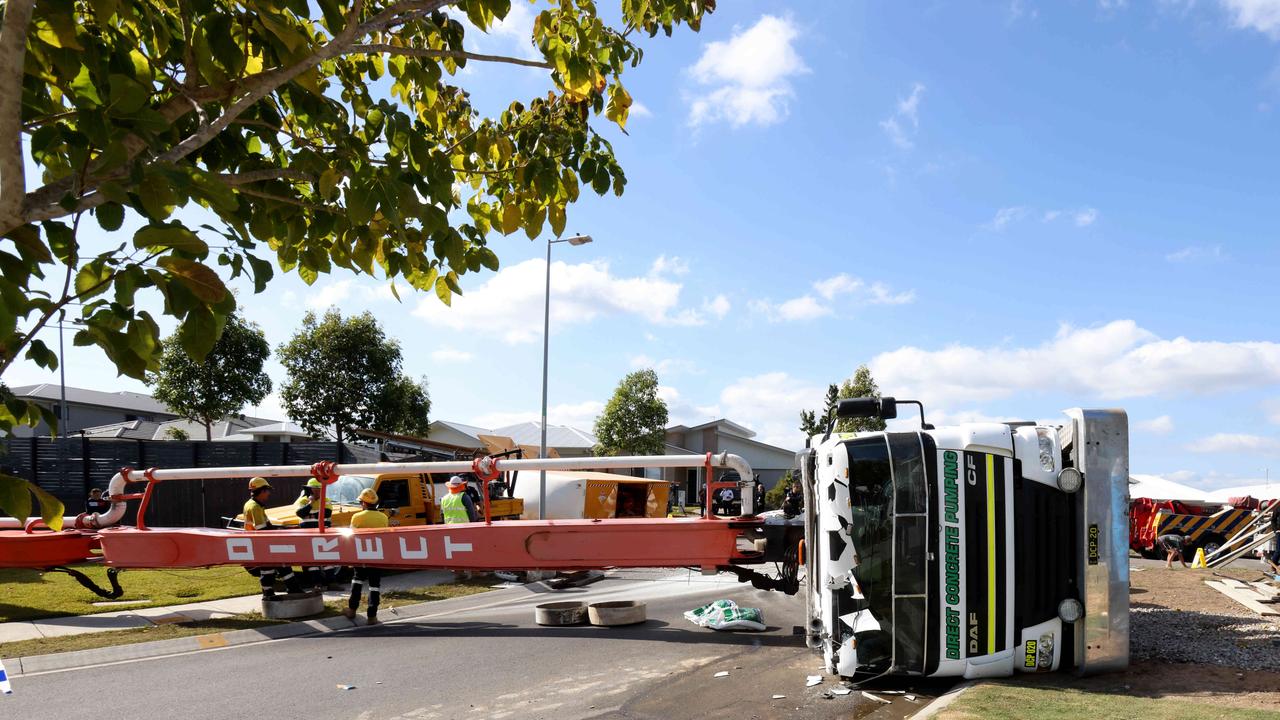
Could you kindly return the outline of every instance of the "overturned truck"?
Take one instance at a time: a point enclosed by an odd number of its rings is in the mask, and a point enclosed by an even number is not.
[[[1063,424],[985,423],[934,429],[923,421],[920,431],[816,435],[798,458],[806,499],[809,644],[822,652],[829,670],[844,676],[891,674],[985,677],[1066,669],[1089,673],[1122,668],[1128,663],[1128,465],[1127,418],[1121,410],[1070,410]],[[898,403],[888,398],[843,401],[839,415],[894,418]]]
[[[821,651],[830,672],[857,678],[889,674],[982,677],[1066,669],[1084,673],[1120,668],[1128,663],[1127,419],[1120,410],[1071,410],[1062,424],[979,423],[936,429],[926,423],[920,408],[920,429],[907,432],[836,433],[814,436],[797,458],[805,499],[802,517],[760,516],[751,467],[734,454],[528,459],[492,456],[472,460],[416,463],[123,470],[110,482],[108,512],[65,519],[66,530],[50,530],[37,519],[0,521],[0,567],[52,568],[90,560],[118,568],[165,568],[237,565],[248,567],[362,565],[382,568],[476,570],[575,570],[614,567],[698,567],[704,572],[728,571],[757,588],[795,594],[805,587],[809,646]],[[470,472],[485,484],[517,471],[630,470],[636,468],[701,468],[706,498],[726,487],[736,488],[742,504],[739,517],[718,517],[705,508],[701,517],[501,520],[487,493],[483,495],[483,522],[443,525],[427,517],[422,524],[360,529],[327,527],[322,508],[315,527],[252,531],[200,528],[150,528],[144,519],[155,488],[160,482],[302,476],[320,481],[320,508],[345,477]],[[886,398],[841,401],[838,416],[894,418],[902,401]],[[120,526],[129,501],[139,501],[135,526]]]

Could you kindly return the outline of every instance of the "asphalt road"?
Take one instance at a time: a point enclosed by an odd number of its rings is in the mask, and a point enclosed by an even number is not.
[[[553,592],[537,584],[440,602],[431,615],[399,622],[388,612],[383,626],[77,670],[22,677],[15,681],[15,696],[0,699],[2,716],[18,718],[179,718],[186,720],[241,718],[352,718],[369,719],[502,718],[627,718],[813,718],[906,717],[946,686],[901,687],[920,696],[914,705],[899,695],[889,707],[862,697],[858,690],[847,696],[824,699],[823,692],[838,685],[830,676],[819,687],[805,688],[806,675],[821,674],[821,659],[806,648],[797,628],[804,623],[801,599],[753,589],[727,578],[658,571],[626,571],[583,589]],[[568,599],[645,601],[649,621],[629,628],[542,628],[533,623],[534,604]],[[723,596],[763,610],[769,629],[760,633],[721,633],[696,627],[683,619],[682,612]],[[723,669],[729,677],[714,678]]]

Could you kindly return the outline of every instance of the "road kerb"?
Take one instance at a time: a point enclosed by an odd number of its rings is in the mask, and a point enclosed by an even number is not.
[[[936,717],[937,714],[952,704],[965,692],[979,683],[975,681],[969,681],[960,684],[935,699],[915,714],[911,716],[911,720],[925,720]]]

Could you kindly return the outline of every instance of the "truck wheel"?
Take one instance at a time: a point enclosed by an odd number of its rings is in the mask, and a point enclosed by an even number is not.
[[[1202,540],[1199,546],[1207,556],[1218,550],[1226,542],[1221,536],[1215,535],[1206,537]]]

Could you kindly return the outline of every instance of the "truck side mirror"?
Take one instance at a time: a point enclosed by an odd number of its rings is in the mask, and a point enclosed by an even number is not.
[[[894,398],[890,397],[882,398],[852,398],[840,400],[836,408],[836,417],[843,418],[875,417],[885,420],[897,418],[897,404]]]

